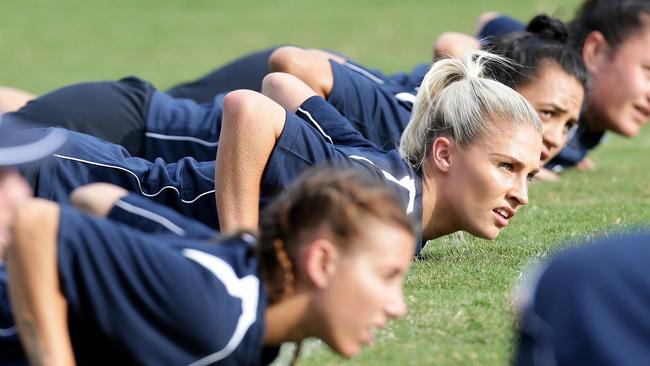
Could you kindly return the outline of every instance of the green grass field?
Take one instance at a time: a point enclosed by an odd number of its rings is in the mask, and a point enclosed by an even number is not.
[[[579,1],[542,0],[538,1],[474,0],[462,2],[367,0],[351,1],[338,0],[322,2],[283,0],[266,2],[205,0],[177,1],[167,0],[127,1],[123,0],[11,1],[3,0],[0,15],[0,85],[9,85],[41,93],[72,82],[118,78],[127,75],[138,75],[163,88],[197,76],[243,53],[276,44],[287,43],[338,50],[367,65],[390,71],[404,70],[430,58],[432,44],[439,33],[446,30],[471,32],[476,15],[485,10],[503,11],[524,19],[542,11],[568,19]],[[409,307],[409,315],[378,334],[376,342],[358,357],[346,362],[316,343],[310,343],[302,359],[304,365],[360,364],[367,365],[503,365],[508,363],[512,349],[514,315],[510,305],[511,288],[528,262],[535,262],[569,242],[597,235],[605,235],[650,221],[650,128],[633,141],[612,135],[592,156],[600,169],[594,172],[567,172],[559,183],[535,183],[531,190],[531,202],[497,240],[491,242],[463,236],[429,242],[423,260],[415,262],[407,278],[405,291]]]

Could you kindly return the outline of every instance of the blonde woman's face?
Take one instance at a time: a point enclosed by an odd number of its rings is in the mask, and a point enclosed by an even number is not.
[[[542,130],[543,144],[540,160],[543,166],[557,155],[566,143],[571,129],[578,123],[581,108],[584,98],[584,89],[578,80],[564,71],[555,63],[548,62],[542,64],[534,80],[516,90],[528,100],[537,112],[542,124]]]
[[[482,238],[493,239],[497,237],[501,229],[507,227],[519,208],[528,203],[528,183],[540,169],[540,154],[542,150],[542,139],[538,131],[531,124],[519,125],[509,122],[501,123],[485,136],[466,147],[461,149],[455,148],[451,157],[451,165],[445,185],[444,198],[449,208],[449,214],[460,229]]]
[[[390,319],[402,317],[407,311],[402,292],[403,277],[411,262],[414,252],[414,237],[404,229],[391,225],[383,224],[373,219],[364,224],[365,231],[354,246],[358,248],[348,252],[341,252],[336,262],[336,269],[327,288],[322,290],[314,302],[326,320],[319,337],[337,352],[346,357],[354,356],[366,345],[372,343],[374,330],[384,327]]]

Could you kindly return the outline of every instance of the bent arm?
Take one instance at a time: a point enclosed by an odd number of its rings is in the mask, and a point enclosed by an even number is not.
[[[21,341],[31,364],[36,365],[71,365],[75,364],[67,323],[67,301],[61,292],[57,267],[57,235],[59,220],[59,209],[56,204],[41,200],[33,200],[21,207],[18,213],[15,228],[15,240],[9,249],[8,262],[10,299]]]
[[[262,94],[246,90],[230,92],[225,98],[220,143],[216,158],[215,185],[216,204],[221,232],[232,233],[241,230],[256,230],[258,225],[260,190],[263,173],[272,151],[284,128],[286,112],[282,107]]]

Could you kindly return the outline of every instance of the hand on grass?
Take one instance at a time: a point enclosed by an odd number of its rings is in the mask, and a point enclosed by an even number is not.
[[[598,168],[596,164],[590,159],[586,157],[582,160],[577,164],[576,163],[576,168],[583,171],[593,171],[597,169]]]

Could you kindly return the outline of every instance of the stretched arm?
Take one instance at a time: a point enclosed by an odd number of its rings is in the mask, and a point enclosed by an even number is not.
[[[47,201],[33,200],[21,207],[18,213],[15,228],[15,239],[8,253],[9,289],[12,308],[23,346],[32,365],[71,365],[75,364],[67,324],[67,303],[60,290],[57,266],[57,247],[56,242],[59,219],[59,209],[57,205]]]

